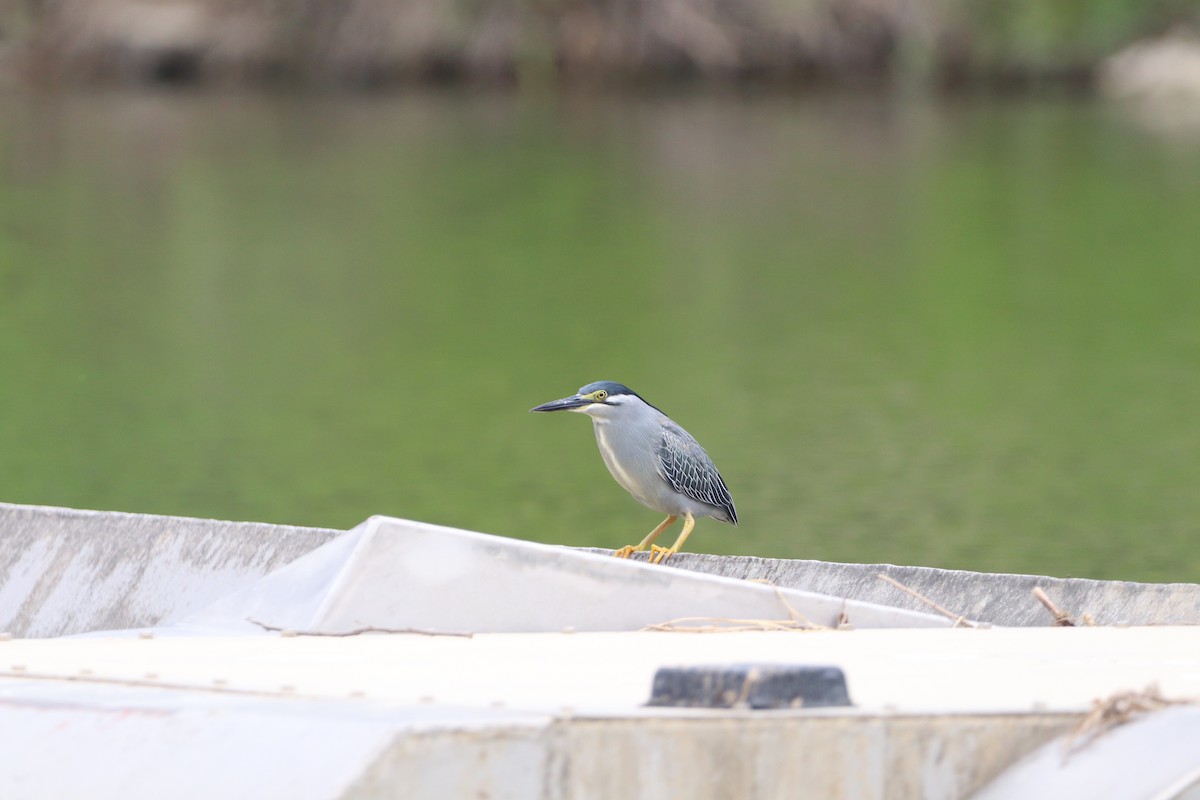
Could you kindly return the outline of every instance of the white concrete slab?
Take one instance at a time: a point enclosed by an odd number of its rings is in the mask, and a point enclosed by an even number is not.
[[[933,629],[701,634],[669,633],[484,634],[469,637],[403,635],[110,639],[20,640],[0,643],[0,677],[112,681],[138,685],[240,691],[334,699],[358,696],[387,705],[427,705],[534,712],[609,715],[677,712],[644,710],[656,668],[664,665],[754,663],[833,665],[844,670],[851,699],[859,712],[939,714],[1086,711],[1094,699],[1156,683],[1168,697],[1200,697],[1200,627],[1153,628]]]
[[[395,757],[421,778],[420,791],[405,791],[407,797],[454,797],[535,798],[542,794],[542,774],[547,753],[542,741],[550,718],[499,711],[461,711],[443,708],[387,709],[364,702],[304,701],[230,693],[188,691],[94,683],[0,679],[0,797],[30,800],[84,797],[94,800],[210,800],[214,798],[252,798],[259,800],[324,800],[364,794],[362,783],[375,764],[400,741],[418,743],[431,732],[455,731],[461,737],[454,748],[441,748],[416,764]],[[396,796],[403,786],[391,786],[386,796]]]
[[[496,709],[467,711],[442,707],[382,707],[365,700],[339,701],[33,680],[0,680],[0,796],[7,798],[88,798],[92,800],[252,797],[256,800],[438,800],[485,797],[495,800],[595,800],[599,798],[762,800],[799,796],[855,800],[920,797],[926,800],[958,800],[1035,746],[1062,731],[1069,721],[1049,715],[912,717],[733,712],[651,717],[546,717]]]
[[[407,635],[100,638],[0,641],[0,753],[0,797],[87,797],[108,800],[243,796],[313,800],[372,800],[400,795],[416,800],[477,795],[562,800],[620,797],[766,800],[810,791],[814,796],[863,800],[905,797],[956,800],[985,784],[1030,750],[1068,729],[1097,699],[1157,683],[1166,698],[1200,697],[1200,628],[930,629],[708,634],[667,633],[481,634],[470,637]],[[735,663],[835,664],[845,671],[854,708],[772,711],[645,708],[654,673],[662,665]]]
[[[367,627],[476,632],[630,631],[686,617],[789,620],[792,608],[817,625],[836,626],[842,613],[856,627],[948,627],[948,618],[884,606],[619,559],[602,555],[388,517],[373,517],[359,527],[260,580],[257,584],[179,622],[178,632],[255,632],[249,619],[274,627],[332,634]]]

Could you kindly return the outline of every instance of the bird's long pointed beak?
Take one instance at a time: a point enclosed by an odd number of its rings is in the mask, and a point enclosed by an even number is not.
[[[591,404],[595,401],[577,394],[572,396],[556,400],[539,405],[531,409],[531,412],[547,412],[577,409]]]

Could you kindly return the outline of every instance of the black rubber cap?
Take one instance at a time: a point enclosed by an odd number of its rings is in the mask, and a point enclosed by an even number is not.
[[[649,706],[715,708],[776,709],[851,706],[843,672],[837,667],[769,664],[737,665],[670,667],[659,668],[655,676]]]

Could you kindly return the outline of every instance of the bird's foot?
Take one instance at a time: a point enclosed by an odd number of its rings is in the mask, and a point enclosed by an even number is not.
[[[639,549],[633,545],[627,545],[613,552],[613,557],[619,558],[628,559],[632,553]]]
[[[672,555],[679,551],[672,548],[668,548],[656,545],[651,545],[650,552],[649,563],[658,564],[662,564]]]

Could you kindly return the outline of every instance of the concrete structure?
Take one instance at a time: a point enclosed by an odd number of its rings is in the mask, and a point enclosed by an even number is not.
[[[162,798],[232,796],[229,789],[245,785],[261,798],[503,797],[555,800],[616,797],[769,798],[802,795],[825,798],[959,798],[981,788],[1029,751],[1072,730],[1099,699],[1157,682],[1167,698],[1200,697],[1200,628],[936,629],[699,634],[665,633],[485,634],[469,637],[408,635],[199,637],[26,640],[0,644],[0,797]],[[714,664],[734,660],[751,663],[838,664],[846,675],[853,708],[775,711],[645,708],[656,669],[665,664]]]
[[[969,619],[1005,626],[1040,626],[1052,624],[1052,617],[1031,593],[1039,586],[1059,608],[1069,613],[1081,625],[1085,614],[1096,625],[1200,625],[1200,585],[1188,583],[1156,584],[1014,574],[983,573],[885,564],[838,564],[818,561],[730,557],[684,553],[671,563],[676,567],[727,577],[768,581],[777,585],[854,598],[861,601],[929,612],[931,607],[877,577],[882,574],[901,583],[953,612]]]
[[[51,637],[92,631],[160,625],[189,614],[279,568],[341,533],[333,530],[136,514],[0,504],[0,630],[22,637]]]
[[[1200,742],[1200,706],[1181,706],[1139,716],[1121,725],[1109,728],[1102,725],[1041,747],[1004,772],[977,794],[975,800],[1013,800],[1017,798],[1052,797],[1076,800],[1108,800],[1112,798],[1179,798],[1185,800],[1200,798],[1200,758],[1197,753]]]
[[[328,542],[342,532],[328,529],[0,504],[0,630],[21,637],[41,637],[172,624]],[[978,573],[888,565],[863,565],[681,553],[670,562],[676,568],[735,578],[768,581],[779,586],[927,613],[931,608],[876,577],[884,573],[966,618],[1007,626],[1049,625],[1051,616],[1032,598],[1031,589],[1040,585],[1060,607],[1078,616],[1088,613],[1097,624],[1200,624],[1200,584],[1157,584]]]
[[[216,634],[288,629],[332,635],[363,628],[461,632],[633,631],[681,620],[732,619],[836,627],[842,622],[859,627],[947,627],[948,618],[824,595],[672,569],[579,551],[393,518],[374,517],[358,527],[215,604],[170,626],[178,632]]]
[[[1194,616],[1197,587],[1073,582],[916,569],[682,556],[674,564],[769,578],[770,586],[387,518],[374,518],[350,533],[0,505],[0,614],[19,636],[69,632],[85,636],[0,640],[0,797],[134,799],[244,797],[308,800],[483,797],[564,800],[619,798],[961,798],[983,790],[987,800],[1024,800],[1048,785],[1071,797],[1195,799],[1200,718],[1186,706],[1141,715],[1135,711],[1200,698],[1200,626],[953,628],[945,617],[874,605],[867,598],[912,599],[874,577],[881,570],[960,613],[975,608],[995,617],[1025,615],[1029,589],[1038,584],[1066,609],[1100,618]],[[851,706],[755,710],[734,697],[731,709],[648,707],[654,676],[661,668],[733,665],[836,668],[844,675]],[[629,631],[679,615],[742,619],[739,633],[676,625]],[[1105,698],[1139,692],[1155,702],[1098,708]],[[1119,725],[1099,736],[1072,733],[1089,718]],[[857,628],[834,627],[844,609]],[[825,596],[810,590],[842,575]],[[98,631],[109,620],[134,630]],[[410,632],[355,634],[358,627]],[[796,609],[822,629],[796,623]]]

